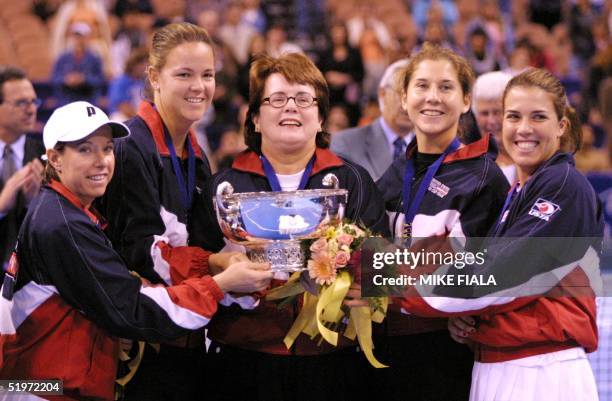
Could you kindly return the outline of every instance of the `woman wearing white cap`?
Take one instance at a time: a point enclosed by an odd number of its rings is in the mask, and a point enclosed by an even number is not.
[[[167,287],[150,285],[144,280],[132,275],[103,232],[103,220],[91,206],[94,199],[103,195],[113,173],[115,164],[112,139],[130,135],[126,125],[112,121],[98,108],[86,102],[75,102],[56,110],[45,127],[43,135],[48,163],[45,170],[44,187],[31,204],[20,231],[16,247],[3,282],[0,308],[0,377],[15,379],[57,379],[62,381],[65,399],[92,399],[113,400],[119,342],[118,337],[158,341],[174,339],[205,326],[216,311],[217,303],[227,291],[246,292],[261,290],[266,287],[271,277],[266,265],[238,262],[213,278],[209,276],[184,280],[180,285]],[[42,399],[29,394],[11,399]]]

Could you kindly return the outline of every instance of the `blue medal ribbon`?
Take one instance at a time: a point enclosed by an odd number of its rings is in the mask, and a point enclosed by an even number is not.
[[[459,148],[460,144],[459,140],[455,138],[438,159],[427,168],[427,171],[413,199],[411,201],[411,190],[413,181],[415,177],[415,165],[413,157],[408,158],[404,174],[402,198],[403,200],[403,209],[405,217],[404,226],[404,231],[403,236],[407,238],[412,236],[412,223],[419,209],[419,207],[430,184],[445,158],[449,153],[453,152]]]
[[[276,173],[273,167],[266,157],[262,154],[260,158],[266,177],[273,192],[278,192],[283,191],[279,181]],[[301,178],[298,190],[302,190],[305,189],[314,166],[315,156],[314,154],[309,161],[307,165]]]
[[[500,228],[503,223],[504,215],[508,210],[511,203],[517,193],[517,189],[519,185],[518,181],[514,183],[509,191],[505,201],[499,217],[495,226],[494,235],[496,235]]]
[[[169,150],[172,164],[181,196],[181,200],[185,211],[189,213],[192,204],[193,196],[195,189],[195,182],[196,168],[195,153],[193,149],[189,135],[186,138],[186,145],[188,153],[187,185],[185,182],[183,171],[174,147],[171,137],[165,126],[164,128],[164,133],[166,144]]]

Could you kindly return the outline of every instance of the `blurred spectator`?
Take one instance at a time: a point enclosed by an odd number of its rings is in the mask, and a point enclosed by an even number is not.
[[[562,0],[529,0],[528,7],[523,9],[530,9],[531,18],[530,18],[533,23],[540,24],[549,29],[560,22],[562,18]]]
[[[550,49],[553,45],[553,39],[548,29],[544,26],[540,24],[529,24],[526,28],[522,35],[517,32],[517,41],[526,40],[531,49],[530,54],[530,62],[533,67],[546,69],[550,71],[554,71],[554,64],[550,53]]]
[[[604,150],[595,148],[593,145],[595,139],[592,127],[587,124],[582,124],[582,148],[575,154],[576,168],[584,173],[591,172],[597,172],[606,171],[611,168],[609,154]]]
[[[582,83],[582,72],[581,67],[582,63],[580,59],[574,54],[572,42],[569,36],[568,26],[564,23],[560,23],[555,26],[552,31],[553,44],[549,47],[552,58],[554,67],[553,73],[558,77],[565,87],[568,99],[572,105],[580,103],[580,94]]]
[[[83,100],[96,104],[104,83],[104,75],[102,71],[102,61],[89,47],[89,41],[91,34],[91,29],[86,23],[78,22],[70,26],[70,33],[74,47],[60,56],[55,63],[52,74],[52,82],[54,86],[54,94],[60,106],[78,100]]]
[[[405,155],[406,148],[414,136],[412,123],[401,104],[401,95],[397,80],[398,75],[408,64],[409,59],[403,58],[387,67],[378,87],[378,104],[383,115],[366,126],[351,128],[335,134],[332,138],[330,148],[336,154],[364,167],[375,181],[382,176],[394,160]]]
[[[472,108],[476,121],[478,129],[481,135],[491,134],[496,142],[499,150],[496,162],[503,172],[511,185],[517,180],[516,169],[512,160],[504,148],[501,136],[503,117],[502,100],[504,89],[512,77],[510,74],[499,71],[494,71],[482,75],[477,78],[473,88],[473,97]]]
[[[7,267],[10,254],[14,250],[20,226],[25,216],[29,202],[37,195],[40,188],[43,171],[43,166],[39,159],[45,150],[40,135],[27,135],[35,129],[37,109],[40,103],[32,84],[23,71],[13,67],[8,66],[0,69],[0,271],[4,271]]]
[[[511,11],[510,9],[511,15],[512,25],[515,29],[520,27],[525,24],[528,24],[531,19],[531,10],[529,7],[529,0],[512,0],[510,5]]]
[[[217,171],[220,171],[231,167],[234,159],[238,154],[247,148],[244,141],[244,137],[236,126],[230,126],[225,129],[221,135],[219,147],[214,153],[214,158],[216,159]]]
[[[428,23],[421,39],[421,43],[428,42],[441,47],[448,48],[454,50],[455,48],[454,44],[449,38],[447,34],[446,29],[443,23],[433,20]]]
[[[512,75],[516,75],[525,69],[531,66],[531,52],[532,48],[528,41],[519,41],[516,45],[511,54],[509,60],[509,66],[505,71]]]
[[[119,121],[124,121],[135,116],[137,112],[139,103],[142,99],[142,91],[148,63],[148,51],[145,47],[133,51],[127,61],[125,68],[125,73],[111,81],[109,88],[109,111],[111,114],[111,119]]]
[[[380,80],[388,63],[388,54],[393,46],[393,41],[389,31],[384,23],[379,20],[373,11],[370,3],[366,0],[361,0],[355,3],[355,7],[352,11],[352,15],[346,22],[349,40],[350,45],[359,49],[363,62],[365,74],[362,85],[363,95],[363,99],[372,99],[376,97],[377,87]]]
[[[157,25],[161,26],[175,22],[182,22],[186,20],[186,15],[187,7],[186,0],[151,0],[155,16],[158,18]]]
[[[415,22],[420,26],[424,26],[431,21],[432,14],[432,9],[437,9],[440,11],[435,11],[435,14],[440,16],[438,21],[436,16],[436,22],[442,22],[445,26],[450,27],[458,20],[458,12],[454,1],[450,0],[416,0],[413,2],[412,13]]]
[[[279,57],[282,53],[303,52],[302,48],[296,44],[288,41],[286,29],[282,25],[276,24],[269,28],[265,35],[266,43],[266,53],[273,57]]]
[[[505,28],[505,23],[497,0],[483,0],[481,4],[481,14],[486,32],[497,54],[501,54],[504,50],[505,36],[506,29]]]
[[[361,118],[356,126],[364,126],[370,124],[380,117],[382,113],[379,107],[377,99],[368,99],[366,103],[362,108]]]
[[[242,4],[243,4],[242,22],[255,30],[260,33],[264,33],[266,29],[267,25],[267,20],[265,15],[261,8],[261,0],[243,0]]]
[[[588,114],[590,110],[598,108],[598,95],[601,83],[607,78],[612,76],[612,43],[610,43],[605,50],[598,52],[593,59],[591,65],[587,74],[586,73],[587,80],[583,97],[583,105],[582,105],[584,114]]]
[[[371,5],[365,0],[360,0],[355,2],[355,10],[352,17],[346,21],[350,45],[354,47],[360,47],[363,37],[363,35],[366,30],[370,30],[381,47],[385,49],[390,48],[392,44],[392,38],[387,28],[372,12]]]
[[[325,17],[324,12],[326,0],[293,0],[292,4],[294,8],[295,26],[291,29],[298,44],[305,50],[310,50],[313,46],[311,38],[324,32],[325,28]]]
[[[34,0],[32,7],[32,12],[46,22],[48,20],[56,13],[62,2],[62,0]]]
[[[490,38],[484,27],[478,24],[474,24],[469,30],[464,53],[466,58],[471,64],[478,76],[487,72],[499,70],[506,67],[505,62],[502,56],[498,51],[494,43]]]
[[[127,13],[137,11],[141,13],[149,14],[153,14],[153,8],[149,0],[116,0],[113,11],[115,15],[121,18]]]
[[[86,24],[90,27],[89,42],[89,48],[93,52],[100,58],[103,64],[103,70],[106,78],[112,77],[112,64],[110,59],[111,33],[108,14],[101,1],[92,0],[68,0],[62,3],[55,16],[52,25],[51,52],[54,60],[73,46],[71,42],[74,37],[70,32],[70,28],[76,23],[82,23]]]
[[[153,10],[148,0],[119,0],[115,5],[115,13],[121,20],[120,28],[116,34],[115,39],[111,47],[113,76],[118,77],[123,73],[128,58],[133,50],[144,47],[148,47],[151,34],[155,18],[153,14]]]
[[[220,20],[219,13],[213,9],[205,10],[198,14],[197,19],[197,23],[207,31],[212,40],[215,57],[215,68],[219,81],[224,82],[235,82],[238,78],[239,65],[235,58],[229,46],[225,44],[220,35]],[[248,80],[248,72],[247,77]]]
[[[321,55],[319,65],[320,69],[323,73],[329,86],[330,94],[330,104],[333,106],[338,104],[343,105],[348,109],[351,125],[355,125],[358,121],[359,115],[360,84],[364,76],[364,68],[360,53],[348,44],[348,33],[346,27],[343,23],[335,23],[329,28],[330,38],[330,48]]]
[[[479,4],[477,1],[469,0],[456,0],[456,6],[458,14],[458,19],[452,27],[451,32],[455,40],[456,45],[462,52],[465,48],[468,35],[468,30],[478,18],[479,8]]]
[[[351,126],[347,110],[344,106],[340,105],[336,105],[331,107],[325,124],[325,131],[333,135],[338,132],[346,129]]]
[[[608,78],[602,82],[599,92],[599,106],[601,113],[603,117],[603,123],[605,130],[606,138],[604,142],[607,145],[609,158],[612,158],[612,78]]]
[[[245,65],[239,66],[237,82],[238,88],[238,92],[244,101],[248,101],[249,91],[249,75],[250,65],[257,56],[266,52],[266,41],[263,35],[255,34],[251,39],[248,50],[249,57],[247,62]]]
[[[575,49],[575,53],[585,61],[589,60],[595,54],[595,47],[592,34],[591,29],[596,19],[596,15],[594,10],[591,5],[590,0],[577,0],[575,5],[573,5],[569,16],[569,31],[570,37],[573,43],[573,48]]]
[[[391,56],[389,59],[394,61],[412,54],[418,42],[418,29],[410,14],[400,14],[396,17],[400,20],[394,27],[393,31],[397,42],[397,48],[392,49]]]
[[[231,2],[226,9],[223,15],[223,22],[219,30],[219,36],[228,47],[239,64],[244,65],[248,59],[248,47],[252,37],[256,32],[253,28],[242,21],[242,14],[243,10],[239,3],[235,2]]]
[[[202,12],[207,10],[215,12],[220,15],[227,5],[227,0],[189,0],[186,5],[186,17],[188,21],[197,21],[199,16]]]
[[[596,53],[605,50],[609,43],[612,38],[610,35],[610,29],[608,25],[608,22],[605,17],[598,17],[592,26],[591,30]]]

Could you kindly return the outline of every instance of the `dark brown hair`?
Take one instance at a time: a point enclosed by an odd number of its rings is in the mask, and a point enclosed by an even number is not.
[[[60,182],[59,174],[55,168],[51,164],[47,159],[45,166],[43,174],[42,183],[43,185],[47,185],[53,180]],[[65,143],[59,141],[54,148],[58,153],[63,153],[65,149]]]
[[[4,83],[7,82],[17,80],[21,80],[28,79],[24,71],[16,67],[10,66],[6,66],[8,67],[0,68],[0,103],[4,102]]]
[[[214,52],[214,45],[209,35],[205,29],[196,25],[184,22],[167,25],[156,31],[153,36],[151,47],[149,54],[149,65],[158,71],[161,71],[167,61],[167,57],[171,50],[184,43],[201,42],[209,45]],[[145,78],[144,93],[145,98],[149,100],[153,100],[153,93],[149,77]]]
[[[287,53],[276,58],[266,55],[259,56],[251,65],[249,76],[249,106],[245,123],[245,142],[248,148],[259,154],[261,153],[261,133],[255,132],[255,126],[253,122],[253,117],[258,115],[263,96],[267,78],[274,73],[279,73],[291,84],[311,85],[314,89],[320,118],[324,124],[329,112],[329,90],[322,73],[306,55],[299,53]],[[319,131],[316,136],[316,146],[322,148],[329,147],[330,134],[324,131]]]
[[[567,98],[565,89],[559,80],[546,70],[537,68],[529,68],[510,80],[505,89],[503,96],[503,107],[505,111],[505,100],[510,90],[515,87],[536,87],[548,93],[550,96],[558,121],[565,117],[568,121],[568,125],[560,140],[560,150],[567,152],[575,152],[580,149],[582,140],[582,133],[581,124],[575,110],[570,105]]]

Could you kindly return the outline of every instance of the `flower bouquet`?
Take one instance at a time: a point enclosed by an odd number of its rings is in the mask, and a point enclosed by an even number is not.
[[[383,322],[386,313],[388,301],[388,297],[367,298],[369,305],[349,308],[342,305],[353,282],[360,283],[359,248],[368,235],[368,231],[361,229],[357,225],[342,221],[335,224],[323,224],[307,239],[303,240],[302,244],[307,250],[307,270],[294,273],[284,285],[270,290],[266,296],[266,300],[279,301],[283,304],[297,296],[302,295],[302,308],[298,316],[284,339],[285,344],[289,349],[301,332],[313,338],[319,337],[332,345],[337,346],[341,328],[344,336],[352,340],[357,338],[360,346],[369,362],[376,368],[387,367],[374,358],[371,322]]]

